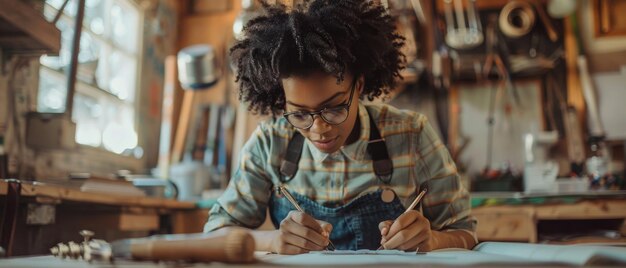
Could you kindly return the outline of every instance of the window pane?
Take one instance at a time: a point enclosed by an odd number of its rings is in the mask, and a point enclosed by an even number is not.
[[[100,42],[95,38],[88,32],[83,32],[81,35],[80,49],[78,59],[80,63],[88,62],[96,60],[99,58]]]
[[[132,106],[124,105],[117,105],[110,103],[107,107],[106,117],[108,117],[108,122],[103,131],[102,140],[103,145],[106,149],[117,153],[121,153],[128,149],[134,149],[137,145],[137,134],[134,128],[134,110]]]
[[[43,68],[40,68],[39,91],[37,102],[37,110],[41,112],[60,113],[65,111],[66,93],[67,91],[66,82],[63,75],[58,74],[54,75],[53,71],[47,70]]]
[[[122,2],[116,1],[111,8],[110,15],[110,22],[111,38],[116,46],[120,47],[131,53],[136,53],[138,44],[138,39],[140,35],[138,30],[139,24],[139,15],[138,11],[126,2]]]
[[[44,13],[46,17],[50,20],[52,20],[56,14],[57,12],[61,7],[65,0],[46,0],[46,4],[50,5],[45,7],[44,8]],[[76,13],[77,4],[76,0],[70,0],[64,9],[63,13],[66,15],[74,17]]]
[[[100,50],[101,42],[91,34],[87,32],[83,32],[81,36],[80,50],[78,57],[79,64],[77,72],[77,78],[86,83],[94,85],[96,84],[96,68],[97,70],[100,54]]]
[[[97,63],[96,72],[96,83],[99,88],[107,90],[109,89],[109,66],[108,68],[109,61],[108,59],[111,52],[111,47],[105,43],[101,44],[99,59]]]
[[[99,118],[101,118],[102,112],[101,106],[97,99],[80,94],[76,94],[74,98],[74,105],[72,117],[73,121],[77,124],[76,133],[76,142],[96,147],[100,146],[102,138],[101,136],[102,128],[99,124]]]
[[[62,5],[64,1],[65,0],[47,0],[46,3],[50,5],[55,9],[58,10]]]
[[[104,14],[106,7],[106,0],[86,0],[85,5],[85,14],[83,24],[86,27],[96,35],[103,35],[105,31],[104,20]]]
[[[127,56],[118,51],[115,51],[110,54],[109,61],[109,70],[110,78],[109,91],[117,96],[122,100],[133,102],[134,98],[136,82],[136,75],[137,65],[135,59]]]

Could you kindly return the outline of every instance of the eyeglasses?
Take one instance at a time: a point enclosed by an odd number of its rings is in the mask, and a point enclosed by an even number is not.
[[[350,96],[348,102],[345,104],[330,108],[325,108],[317,111],[311,112],[296,111],[294,112],[284,113],[283,115],[290,124],[299,129],[308,129],[313,125],[314,121],[314,116],[319,114],[322,119],[327,123],[333,125],[337,125],[343,123],[347,118],[349,114],[349,109],[351,104],[356,83],[356,79],[352,82]]]

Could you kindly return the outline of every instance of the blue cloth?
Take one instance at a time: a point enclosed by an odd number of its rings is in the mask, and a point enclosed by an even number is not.
[[[394,220],[406,210],[396,195],[391,203],[384,203],[381,198],[382,190],[378,190],[361,196],[344,205],[336,206],[323,206],[303,195],[290,191],[298,203],[306,213],[318,220],[326,221],[332,225],[333,229],[330,235],[330,239],[337,249],[347,250],[370,249],[377,249],[380,245],[381,236],[378,226],[380,222],[387,220]],[[278,229],[281,221],[286,218],[289,212],[296,209],[284,196],[278,195],[274,192],[270,200],[270,215],[274,226]]]

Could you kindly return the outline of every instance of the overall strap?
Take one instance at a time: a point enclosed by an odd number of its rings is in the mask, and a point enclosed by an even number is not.
[[[372,159],[374,171],[379,180],[388,185],[391,180],[393,170],[393,164],[389,156],[385,141],[381,136],[375,122],[370,114],[369,118],[370,124],[370,135],[367,148],[367,151],[370,155]]]
[[[381,136],[377,127],[371,115],[368,110],[370,125],[370,135],[367,148],[367,151],[370,155],[373,161],[373,165],[374,171],[379,180],[386,184],[388,184],[391,180],[393,169],[393,164],[389,156],[387,148],[384,140]],[[284,183],[292,179],[297,172],[298,168],[298,164],[300,159],[304,142],[304,137],[296,130],[288,144],[286,156],[281,162],[280,173],[284,176],[279,179]]]
[[[279,179],[284,183],[292,179],[296,173],[298,169],[298,164],[300,159],[303,146],[304,142],[304,137],[297,131],[295,131],[292,138],[288,144],[287,152],[284,159],[282,160],[280,168],[280,173],[284,176]]]

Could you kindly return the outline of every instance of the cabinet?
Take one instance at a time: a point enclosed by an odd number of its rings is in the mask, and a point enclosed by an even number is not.
[[[613,193],[599,194],[595,196],[587,194],[564,196],[547,196],[535,198],[508,198],[508,202],[503,202],[496,205],[486,205],[473,208],[472,215],[478,219],[477,236],[479,241],[508,241],[538,243],[541,235],[545,236],[550,229],[548,225],[558,224],[561,236],[571,229],[577,230],[576,225],[584,227],[592,221],[596,224],[608,221],[621,223],[613,229],[622,235],[626,234],[624,219],[626,219],[626,192],[620,191]],[[590,237],[582,235],[578,238],[563,243],[599,242],[625,242],[624,238],[617,240],[604,239],[600,237]],[[502,202],[502,197],[489,198],[489,202]],[[607,229],[607,225],[597,225],[598,229]],[[574,237],[579,234],[573,233],[568,237]],[[478,199],[473,197],[473,203]],[[582,231],[589,233],[587,229]]]

